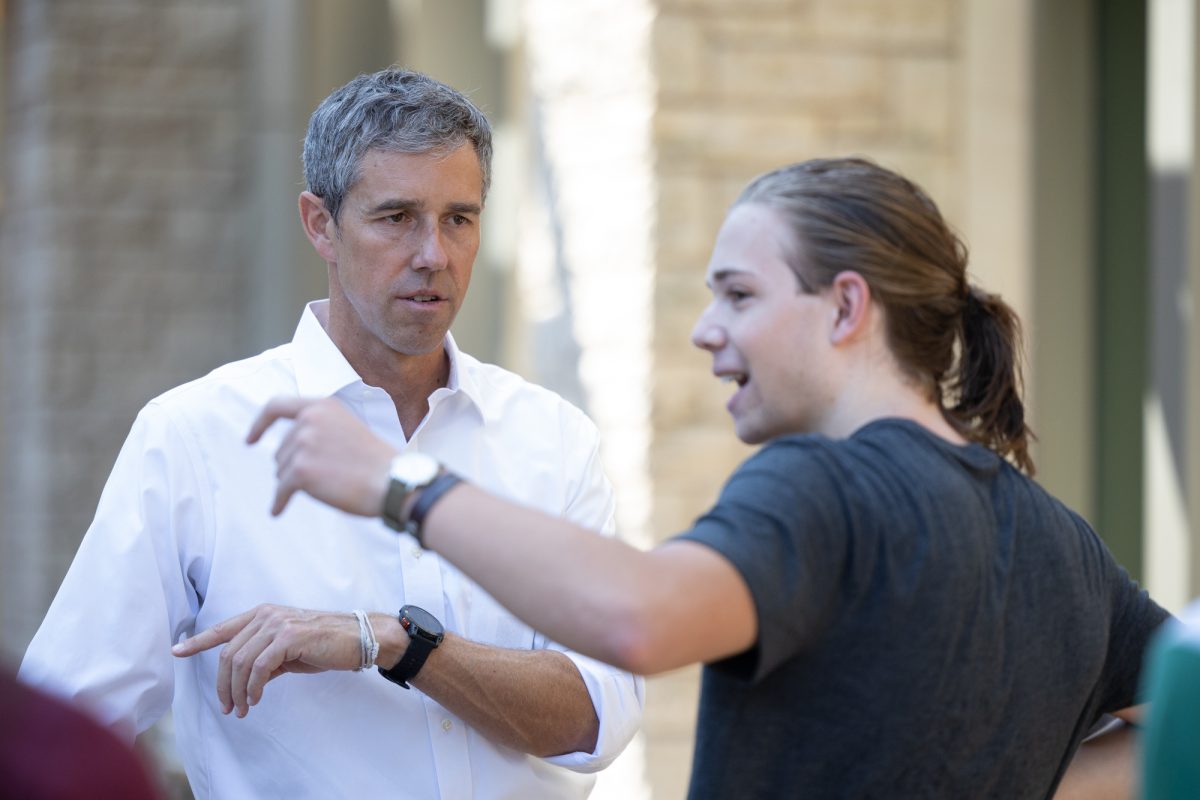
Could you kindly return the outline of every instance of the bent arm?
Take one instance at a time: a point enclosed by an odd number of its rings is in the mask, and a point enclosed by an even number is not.
[[[496,743],[540,757],[548,757],[577,752],[590,753],[596,749],[599,732],[599,719],[580,672],[566,655],[552,650],[514,650],[484,645],[449,634],[430,657],[412,684]]]
[[[448,633],[440,646],[433,651],[411,684],[495,742],[540,757],[595,750],[600,721],[579,671],[567,656],[551,650],[519,651],[476,643]],[[176,657],[187,657],[221,645],[216,691],[224,712],[243,717],[263,699],[266,683],[285,673],[309,673],[360,668],[362,656],[359,624],[353,613],[323,612],[263,604],[209,628],[171,648]],[[374,611],[369,616],[380,646],[375,663],[387,669],[395,666],[405,654],[410,639],[395,616]]]

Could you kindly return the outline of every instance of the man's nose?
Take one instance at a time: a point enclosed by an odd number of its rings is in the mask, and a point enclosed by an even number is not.
[[[448,264],[448,257],[440,226],[435,223],[422,230],[418,249],[413,261],[413,268],[420,270],[438,270],[445,269]]]

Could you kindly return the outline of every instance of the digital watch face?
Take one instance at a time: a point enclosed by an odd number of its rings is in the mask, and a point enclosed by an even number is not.
[[[443,626],[432,614],[416,606],[406,606],[402,613],[402,621],[406,630],[412,635],[420,635],[434,642],[440,642],[444,634]]]

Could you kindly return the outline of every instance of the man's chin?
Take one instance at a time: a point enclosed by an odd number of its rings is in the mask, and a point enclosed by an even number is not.
[[[442,350],[448,328],[436,330],[423,330],[419,332],[405,331],[391,335],[387,339],[388,346],[399,355],[418,357],[432,354]]]

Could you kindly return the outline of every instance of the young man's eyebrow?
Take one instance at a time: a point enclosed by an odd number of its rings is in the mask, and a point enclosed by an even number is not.
[[[746,271],[731,267],[725,267],[717,270],[713,272],[710,279],[705,282],[710,288],[714,285],[722,283],[739,275]]]

